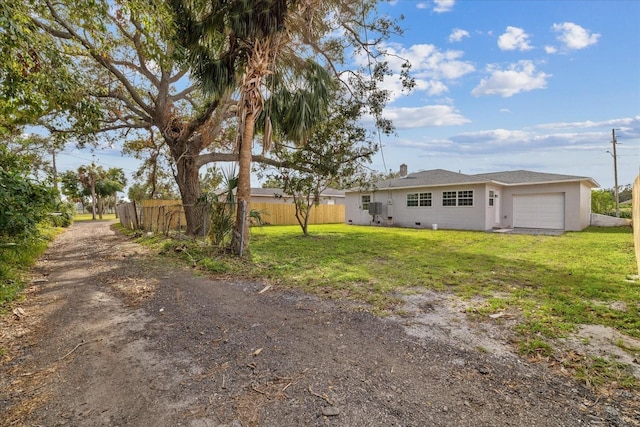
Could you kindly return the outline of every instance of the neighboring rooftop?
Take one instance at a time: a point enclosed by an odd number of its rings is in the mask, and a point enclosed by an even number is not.
[[[286,197],[287,195],[283,193],[282,189],[276,188],[251,188],[251,196],[264,197]],[[342,190],[338,190],[329,188],[320,193],[322,197],[335,197],[339,198],[345,196],[345,192]]]

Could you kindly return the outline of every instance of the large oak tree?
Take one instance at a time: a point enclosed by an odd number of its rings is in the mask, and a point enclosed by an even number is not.
[[[75,104],[49,110],[38,122],[58,138],[75,141],[80,144],[134,140],[132,150],[157,149],[156,143],[167,147],[174,165],[174,176],[180,191],[187,218],[187,234],[197,234],[202,223],[201,213],[197,206],[200,193],[198,174],[200,167],[209,162],[237,160],[237,156],[232,150],[226,136],[235,102],[227,95],[206,99],[188,77],[188,68],[177,60],[170,13],[163,7],[164,3],[133,0],[114,2],[94,0],[33,1],[32,24],[49,38],[58,51],[68,58],[68,73],[78,76],[74,91]]]
[[[380,53],[376,50],[381,40],[397,27],[386,18],[372,19],[370,15],[375,11],[376,1],[348,2],[337,0],[171,0],[178,26],[178,42],[184,48],[192,71],[207,93],[219,97],[236,89],[238,133],[235,150],[239,155],[239,169],[237,198],[243,209],[238,209],[232,243],[232,250],[240,255],[248,247],[248,230],[251,170],[254,136],[258,120],[262,114],[263,151],[269,150],[274,135],[303,146],[317,124],[325,119],[334,86],[342,82],[355,102],[368,106],[382,128],[388,129],[390,124],[379,115],[386,101],[386,92],[375,86],[375,80],[385,74],[385,63],[377,63],[372,66],[370,78],[366,79],[362,73],[344,71],[346,53],[363,55],[373,62]],[[368,29],[383,38],[373,41],[363,38]],[[305,168],[300,164],[291,166]]]
[[[345,84],[345,92],[369,107],[383,129],[389,124],[379,116],[387,96],[375,84],[385,73],[384,62],[377,62],[379,41],[397,28],[387,18],[375,16],[375,0],[364,0],[355,4],[335,0],[267,1],[228,0],[224,2],[172,1],[169,9],[167,3],[145,0],[59,0],[28,0],[24,2],[8,0],[7,4],[21,12],[14,24],[23,31],[16,31],[18,41],[8,53],[24,50],[25,68],[13,67],[11,76],[38,74],[41,55],[30,55],[28,40],[37,40],[62,72],[48,76],[64,96],[35,98],[38,108],[31,114],[15,116],[25,124],[34,116],[59,140],[98,144],[104,141],[137,141],[129,147],[138,152],[167,148],[186,213],[188,234],[197,234],[203,221],[197,206],[200,195],[198,171],[206,163],[238,161],[242,163],[238,198],[248,200],[251,162],[281,166],[283,162],[269,155],[270,128],[279,128],[279,134],[292,141],[303,142],[324,104],[309,101],[322,99],[323,82],[330,72]],[[371,74],[343,68],[349,54],[370,56]],[[256,119],[264,113],[262,132],[267,143],[260,154],[252,152]],[[265,101],[264,94],[282,93],[281,103]],[[235,235],[235,251],[246,249],[247,239],[239,241]],[[49,87],[34,77],[33,90]],[[192,67],[200,54],[202,68]],[[238,216],[236,227],[248,220]],[[192,80],[190,70],[198,77],[197,84]],[[245,33],[237,30],[247,24]]]

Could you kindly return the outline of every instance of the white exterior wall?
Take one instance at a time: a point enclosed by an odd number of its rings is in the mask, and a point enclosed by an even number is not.
[[[583,183],[581,183],[580,188],[580,212],[579,221],[577,225],[577,230],[581,230],[591,225],[591,188]]]
[[[487,200],[484,184],[480,185],[473,185],[404,189],[382,190],[369,193],[346,193],[346,199],[345,220],[347,224],[368,225],[391,225],[403,227],[422,228],[432,228],[434,224],[443,229],[480,230],[487,230],[485,215]],[[473,190],[473,206],[442,206],[442,194],[446,191],[463,191],[466,190]],[[432,207],[407,207],[407,194],[431,192],[432,196]],[[371,202],[382,202],[382,215],[374,217],[361,208],[361,198],[362,194],[371,194]]]
[[[349,224],[360,225],[369,225],[370,215],[367,213],[364,217],[364,211],[361,210],[360,202],[360,198],[362,194],[368,194],[366,193],[345,193],[345,223]],[[366,220],[368,222],[363,222]]]
[[[513,196],[553,193],[563,193],[565,202],[564,213],[564,226],[566,231],[579,231],[590,225],[591,188],[585,183],[579,182],[510,186],[502,186],[494,184],[457,185],[438,187],[407,189],[379,190],[375,192],[363,193],[347,193],[345,199],[345,220],[347,224],[368,225],[391,225],[418,228],[432,228],[433,224],[443,229],[489,230],[495,227],[509,228],[513,226]],[[442,207],[442,191],[460,191],[463,190],[474,190],[474,207]],[[407,207],[406,197],[408,193],[420,193],[423,192],[432,192],[432,207]],[[360,207],[361,194],[369,194],[372,202],[382,202],[382,215],[374,217]],[[494,207],[489,206],[489,191],[494,191],[498,197],[494,199]]]
[[[293,197],[288,195],[280,198],[263,196],[251,196],[250,202],[261,203],[288,204],[293,204]],[[320,200],[320,204],[325,205],[323,204],[345,205],[345,197],[339,197],[322,196]]]
[[[583,229],[589,225],[590,217],[590,188],[578,182],[571,182],[567,183],[563,183],[540,185],[528,185],[509,187],[504,187],[501,204],[501,208],[503,212],[502,218],[504,227],[513,227],[513,195],[556,193],[564,193],[565,197],[565,218],[564,222],[566,231],[578,231]]]

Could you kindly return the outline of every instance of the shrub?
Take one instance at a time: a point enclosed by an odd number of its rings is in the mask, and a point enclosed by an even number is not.
[[[11,152],[5,147],[0,147],[0,200],[2,200],[2,209],[0,209],[0,241],[10,242],[27,238],[37,234],[37,225],[44,220],[49,217],[49,213],[53,211],[56,203],[56,195],[52,188],[28,178],[28,166],[25,159]]]
[[[75,208],[73,204],[69,202],[64,202],[60,201],[57,205],[54,213],[52,213],[50,221],[53,226],[60,227],[69,227],[73,222],[75,212]]]

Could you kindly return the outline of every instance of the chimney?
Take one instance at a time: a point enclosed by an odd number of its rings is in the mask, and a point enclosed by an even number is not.
[[[406,176],[408,171],[407,166],[407,165],[403,163],[400,166],[399,174],[401,178],[402,177]]]

